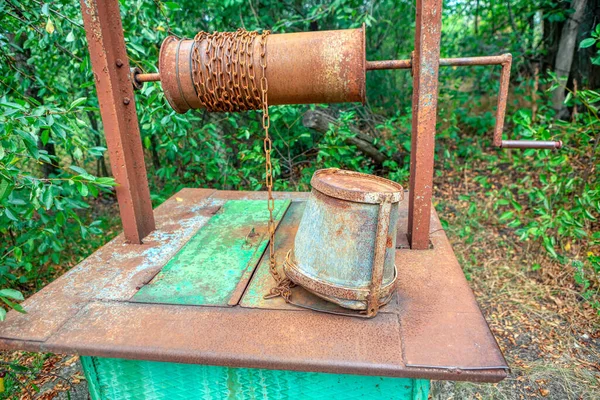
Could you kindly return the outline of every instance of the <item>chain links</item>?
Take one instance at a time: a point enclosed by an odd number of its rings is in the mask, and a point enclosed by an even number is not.
[[[261,34],[240,29],[235,32],[215,32],[211,34],[201,31],[194,38],[195,43],[192,54],[192,76],[199,100],[208,112],[232,112],[262,109],[262,125],[264,132],[265,169],[266,175],[265,182],[268,194],[267,202],[269,215],[268,225],[269,243],[269,270],[276,284],[264,298],[282,297],[286,302],[291,302],[291,288],[294,284],[284,275],[277,272],[274,242],[275,236],[275,223],[273,215],[275,204],[273,196],[273,178],[271,157],[272,143],[269,133],[270,123],[268,104],[268,83],[266,75],[267,63],[266,57],[268,29]],[[255,67],[255,39],[260,36],[258,53],[259,65]],[[257,83],[256,70],[259,66],[262,74]],[[206,63],[202,61],[201,52],[203,45],[206,58]]]

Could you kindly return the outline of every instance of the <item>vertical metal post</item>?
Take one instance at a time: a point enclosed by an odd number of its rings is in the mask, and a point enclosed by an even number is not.
[[[417,0],[416,13],[415,48],[412,65],[413,77],[411,158],[410,177],[408,236],[412,249],[427,249],[429,245],[429,235],[431,212],[431,203],[433,179],[434,149],[438,92],[438,74],[440,50],[442,0]]]
[[[81,0],[82,12],[102,119],[109,152],[112,172],[118,185],[116,190],[125,237],[129,242],[139,244],[146,235],[155,229],[155,225],[149,190],[132,85],[129,75],[129,68],[119,7],[119,0]]]

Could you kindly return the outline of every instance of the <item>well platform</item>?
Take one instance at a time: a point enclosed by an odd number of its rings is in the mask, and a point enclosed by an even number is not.
[[[280,298],[269,300],[262,299],[273,283],[268,271],[266,223],[266,193],[218,191],[210,189],[183,189],[155,210],[156,228],[140,245],[126,243],[121,234],[64,275],[24,302],[27,315],[11,311],[0,327],[0,347],[7,349],[76,354],[93,357],[84,358],[88,375],[94,360],[121,359],[248,369],[308,372],[379,377],[497,382],[506,376],[508,367],[480,310],[436,214],[432,211],[430,232],[431,248],[427,250],[409,250],[407,244],[407,200],[401,202],[396,257],[400,283],[395,297],[374,319],[362,319],[315,312],[287,304]],[[275,193],[277,215],[276,247],[279,266],[292,244],[308,193]],[[297,288],[296,295],[321,304],[325,302]]]

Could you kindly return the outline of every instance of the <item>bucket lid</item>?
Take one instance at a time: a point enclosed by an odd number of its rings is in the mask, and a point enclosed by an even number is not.
[[[311,180],[311,184],[312,188],[328,196],[345,200],[362,203],[378,204],[387,200],[392,203],[396,203],[403,199],[403,187],[399,184],[390,180],[376,176],[352,171],[343,170],[336,168],[320,169],[315,172]]]

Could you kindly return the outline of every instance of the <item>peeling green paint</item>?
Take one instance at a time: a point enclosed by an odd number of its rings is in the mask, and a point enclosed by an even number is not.
[[[135,302],[194,305],[214,305],[227,306],[240,281],[248,280],[268,244],[267,226],[268,216],[266,200],[230,200],[199,230],[147,285],[143,286],[131,299]],[[290,204],[289,200],[275,200],[274,219],[280,221]]]

